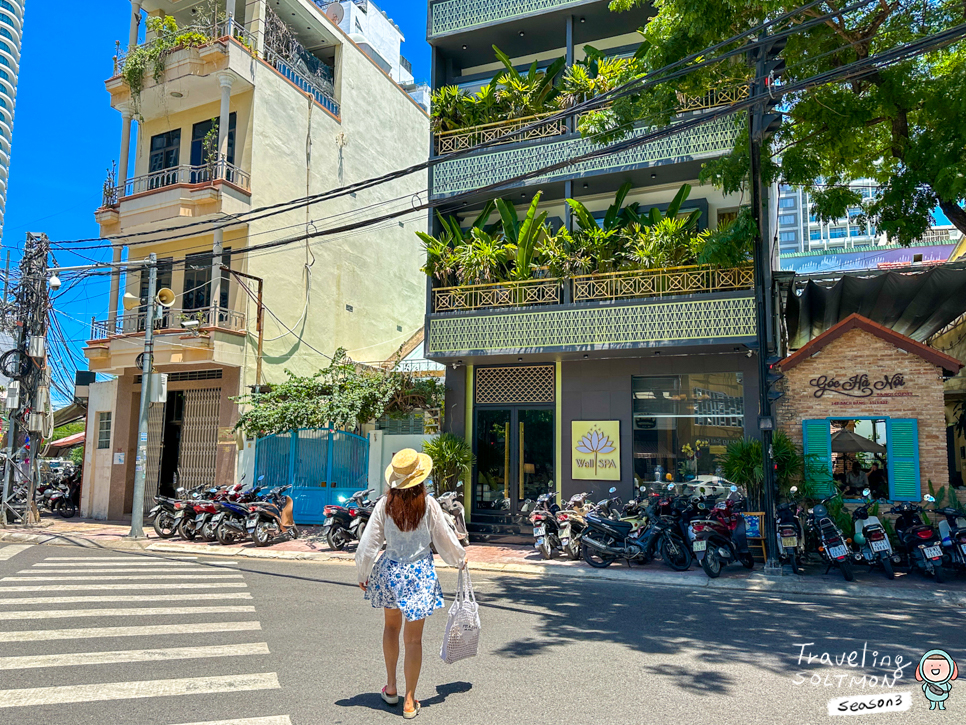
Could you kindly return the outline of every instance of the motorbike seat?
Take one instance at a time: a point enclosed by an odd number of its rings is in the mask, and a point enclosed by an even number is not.
[[[587,516],[587,523],[590,525],[597,525],[599,528],[615,530],[625,536],[628,535],[633,527],[630,522],[616,521],[598,516],[594,515]]]

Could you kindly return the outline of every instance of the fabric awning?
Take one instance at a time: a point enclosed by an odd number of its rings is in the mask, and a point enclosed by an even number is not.
[[[966,266],[957,264],[935,267],[922,272],[910,273],[892,272],[864,275],[844,275],[836,281],[796,278],[792,289],[804,287],[800,295],[790,291],[786,300],[785,315],[791,349],[796,350],[852,314],[858,314],[921,343],[966,312]]]
[[[886,447],[858,434],[846,429],[841,429],[832,434],[831,439],[831,448],[832,452],[852,453],[865,452],[885,454],[887,451]]]

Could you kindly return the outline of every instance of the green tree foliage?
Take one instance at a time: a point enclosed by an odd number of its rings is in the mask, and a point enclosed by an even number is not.
[[[765,177],[796,185],[823,184],[814,198],[815,212],[823,221],[841,217],[851,208],[862,207],[863,215],[897,242],[908,244],[920,238],[933,221],[932,211],[937,205],[958,229],[966,233],[966,123],[966,44],[960,42],[901,64],[851,80],[816,87],[783,99],[784,124],[771,141],[770,158],[764,165]],[[962,0],[927,0],[917,3],[883,0],[825,21],[790,37],[783,54],[788,66],[783,79],[801,80],[962,23],[966,14]],[[734,0],[657,0],[654,4],[657,14],[642,31],[644,42],[635,62],[627,66],[621,80],[629,80],[709,47],[763,21],[802,6],[801,0],[767,0],[751,3]],[[587,117],[580,127],[586,133],[606,128],[618,135],[631,123],[643,119],[670,121],[678,94],[700,95],[748,81],[751,71],[743,60],[720,63],[659,85]],[[743,185],[748,167],[747,132],[742,132],[731,155],[707,164],[701,175],[731,193]],[[872,178],[881,188],[881,195],[865,200],[847,184],[861,178]],[[796,18],[798,24],[849,4],[836,0],[817,5]],[[646,0],[613,0],[611,9],[617,11],[644,4]]]
[[[763,455],[761,441],[752,437],[733,441],[727,447],[725,452],[719,459],[726,479],[745,489],[745,494],[752,506],[760,509],[763,505]],[[776,466],[776,484],[780,495],[787,496],[792,485],[799,485],[803,477],[804,460],[800,450],[783,431],[776,431],[772,438],[773,460]]]
[[[432,477],[435,483],[435,494],[439,495],[456,489],[460,480],[468,478],[475,460],[470,444],[461,437],[448,433],[443,433],[424,442],[423,451],[433,459],[433,470]]]
[[[235,427],[254,437],[304,428],[323,428],[329,426],[344,430],[357,430],[361,425],[386,413],[406,413],[414,409],[439,407],[442,400],[442,384],[432,378],[415,378],[393,370],[384,370],[360,365],[349,359],[344,349],[339,348],[327,367],[308,377],[297,376],[286,369],[288,380],[272,386],[268,392],[241,396],[233,400],[247,406]]]

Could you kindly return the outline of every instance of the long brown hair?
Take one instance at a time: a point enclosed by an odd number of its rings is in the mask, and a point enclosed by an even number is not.
[[[387,513],[401,531],[414,531],[418,526],[426,513],[426,489],[424,483],[404,489],[392,488],[388,490],[386,509]]]

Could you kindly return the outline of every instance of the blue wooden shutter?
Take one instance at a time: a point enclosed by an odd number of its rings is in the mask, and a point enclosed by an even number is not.
[[[831,494],[835,491],[831,475],[831,444],[830,423],[825,419],[808,419],[803,421],[803,450],[806,462],[806,471],[815,497],[823,498]]]
[[[890,419],[888,438],[888,459],[890,496],[893,500],[906,501],[920,501],[921,491],[917,419]]]

